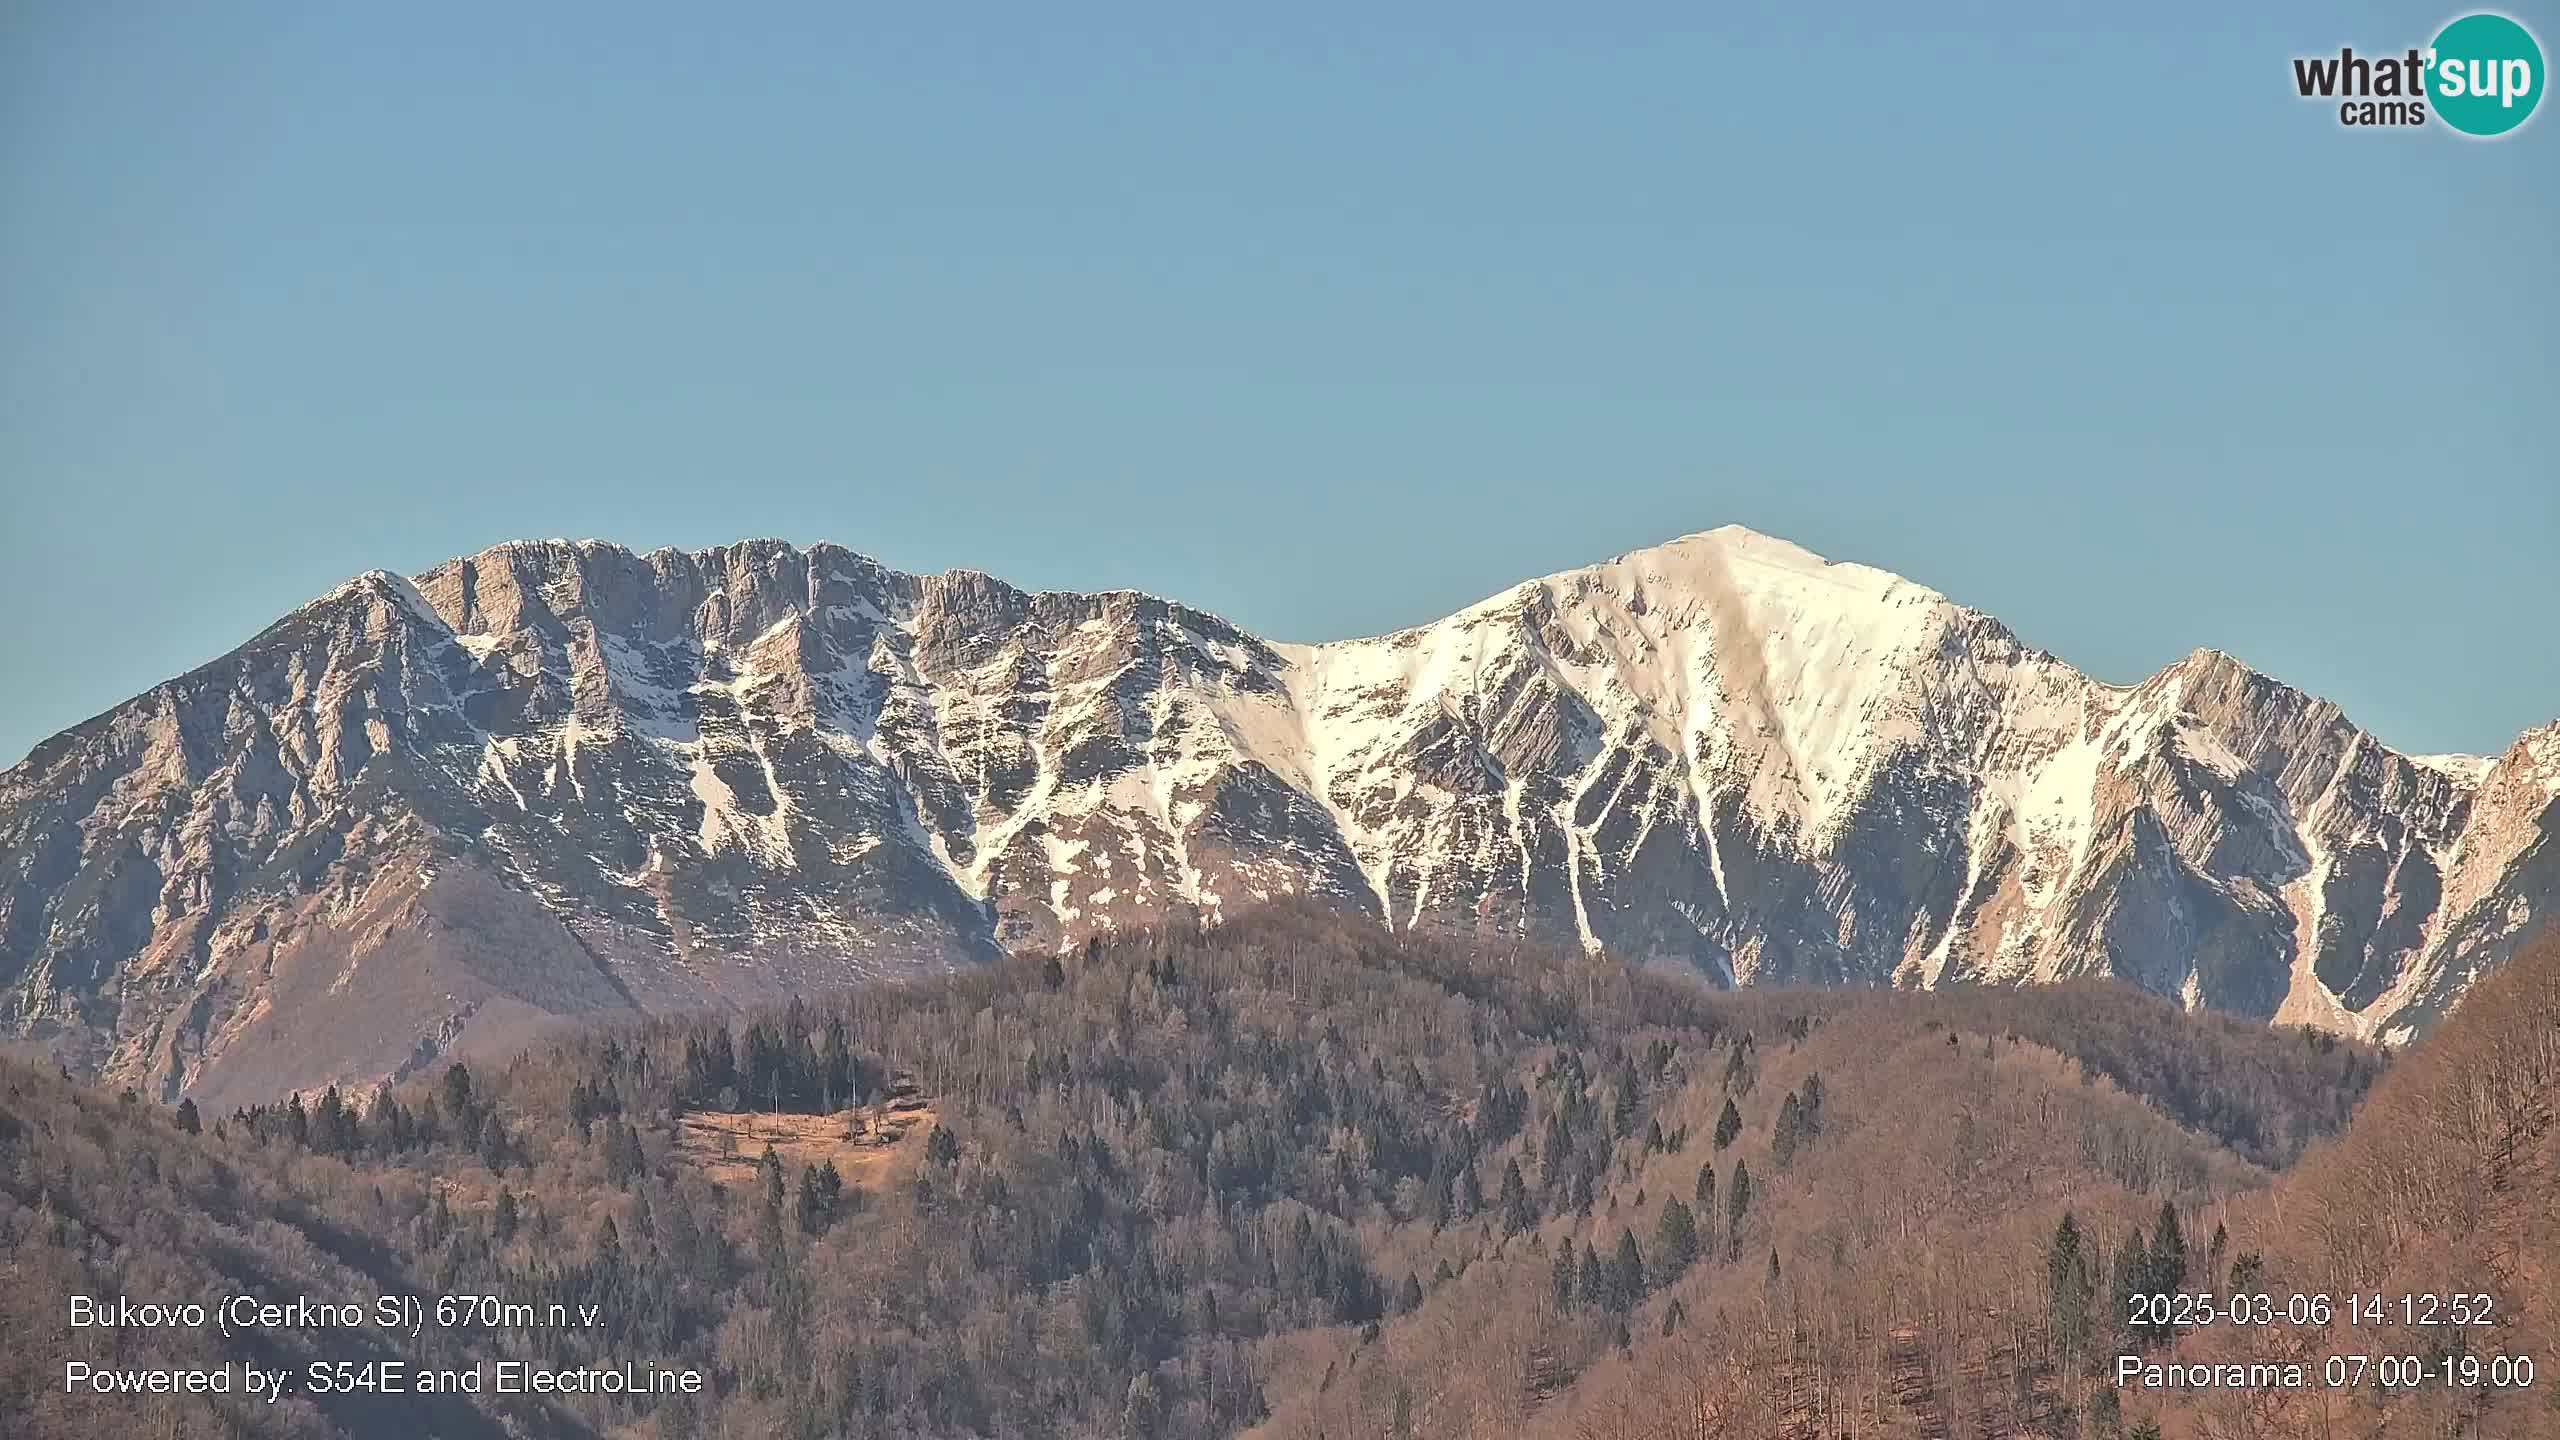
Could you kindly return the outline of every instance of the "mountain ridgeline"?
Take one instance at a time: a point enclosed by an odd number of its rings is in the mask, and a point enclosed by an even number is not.
[[[369,573],[284,618],[236,651],[45,742],[0,782],[0,1030],[155,1097],[221,1104],[411,1073],[442,1056],[510,1054],[555,1020],[716,1008],[1079,944],[1094,936],[1305,896],[1390,929],[1581,947],[1734,985],[1959,986],[2114,977],[2194,1006],[2394,1041],[2414,1036],[2545,926],[2560,876],[2560,724],[2487,758],[2402,756],[2320,701],[2204,650],[2131,687],[2101,684],[1925,586],[1730,528],[1522,584],[1438,622],[1367,640],[1276,645],[1184,605],[1134,593],[1028,593],[976,572],[910,576],[838,547],[755,542],[691,553],[560,542],[507,544],[412,577]]]

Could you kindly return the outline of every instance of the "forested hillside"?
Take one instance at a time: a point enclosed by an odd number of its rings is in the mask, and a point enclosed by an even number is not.
[[[2317,1145],[2275,1187],[2232,1207],[2234,1248],[2263,1256],[2255,1287],[2279,1295],[2327,1295],[2332,1302],[2326,1323],[2247,1334],[2226,1326],[2193,1328],[2180,1334],[2173,1353],[2211,1361],[2276,1356],[2319,1367],[2332,1356],[2367,1356],[2363,1384],[2269,1400],[2208,1396],[2170,1419],[2168,1436],[2244,1437],[2328,1434],[2494,1437],[2560,1434],[2560,1126],[2560,936],[2544,940],[2477,987],[2447,1022],[2382,1080],[2345,1135]],[[2340,1296],[2379,1297],[2384,1324],[2348,1312]],[[2377,1368],[2386,1359],[2418,1381],[2394,1386]]]
[[[2047,1253],[2066,1210],[2099,1276],[2174,1228],[2226,1266],[2221,1227],[2288,1265],[2268,1238],[2271,1174],[2341,1124],[2384,1067],[2378,1053],[2332,1037],[2190,1016],[2129,989],[1717,993],[1581,954],[1402,936],[1313,908],[1278,907],[1219,928],[1158,930],[935,980],[876,986],[733,1019],[662,1020],[569,1038],[502,1065],[448,1068],[381,1095],[320,1094],[218,1115],[164,1107],[12,1062],[0,1069],[0,1415],[29,1421],[10,1435],[1272,1436],[2108,1434],[2146,1418],[2098,1403],[2083,1369],[2110,1312],[2055,1344]],[[137,1365],[250,1354],[277,1367],[328,1357],[700,1366],[714,1383],[700,1398],[297,1396],[284,1402],[63,1395],[64,1360]],[[230,1291],[337,1301],[464,1292],[598,1307],[595,1327],[316,1332],[234,1343],[199,1331],[69,1331],[70,1294],[212,1303]]]

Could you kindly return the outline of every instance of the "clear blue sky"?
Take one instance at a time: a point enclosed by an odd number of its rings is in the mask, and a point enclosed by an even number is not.
[[[509,537],[564,535],[692,546],[757,535],[840,542],[912,570],[968,564],[1035,587],[1139,586],[1207,606],[1275,639],[1332,638],[1427,619],[1519,579],[1731,521],[1899,571],[2003,616],[2030,640],[2120,682],[2207,644],[2326,695],[2403,748],[2492,750],[2560,711],[2551,573],[2560,532],[2560,116],[2494,144],[2428,131],[2356,133],[2290,93],[2290,56],[2421,43],[2454,10],[2365,4],[1436,6],[164,4],[20,0],[0,16],[0,758],[224,649],[354,571],[416,568]],[[2552,52],[2560,5],[2516,0]]]

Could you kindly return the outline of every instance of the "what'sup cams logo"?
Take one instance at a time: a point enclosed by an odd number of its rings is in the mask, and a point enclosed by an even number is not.
[[[2447,24],[2425,45],[2394,55],[2368,56],[2344,47],[2335,56],[2295,57],[2291,63],[2298,96],[2337,105],[2338,123],[2354,127],[2426,125],[2432,118],[2462,135],[2485,138],[2503,137],[2519,129],[2536,109],[2547,81],[2544,53],[2532,33],[2508,15],[2485,12],[2466,15]]]

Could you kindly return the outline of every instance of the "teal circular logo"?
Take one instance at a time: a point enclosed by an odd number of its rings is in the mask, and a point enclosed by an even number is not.
[[[2428,55],[2427,96],[2440,120],[2461,133],[2485,137],[2501,135],[2521,125],[2535,109],[2545,86],[2544,55],[2532,35],[2520,23],[2503,15],[2479,12],[2451,22],[2435,37]]]

